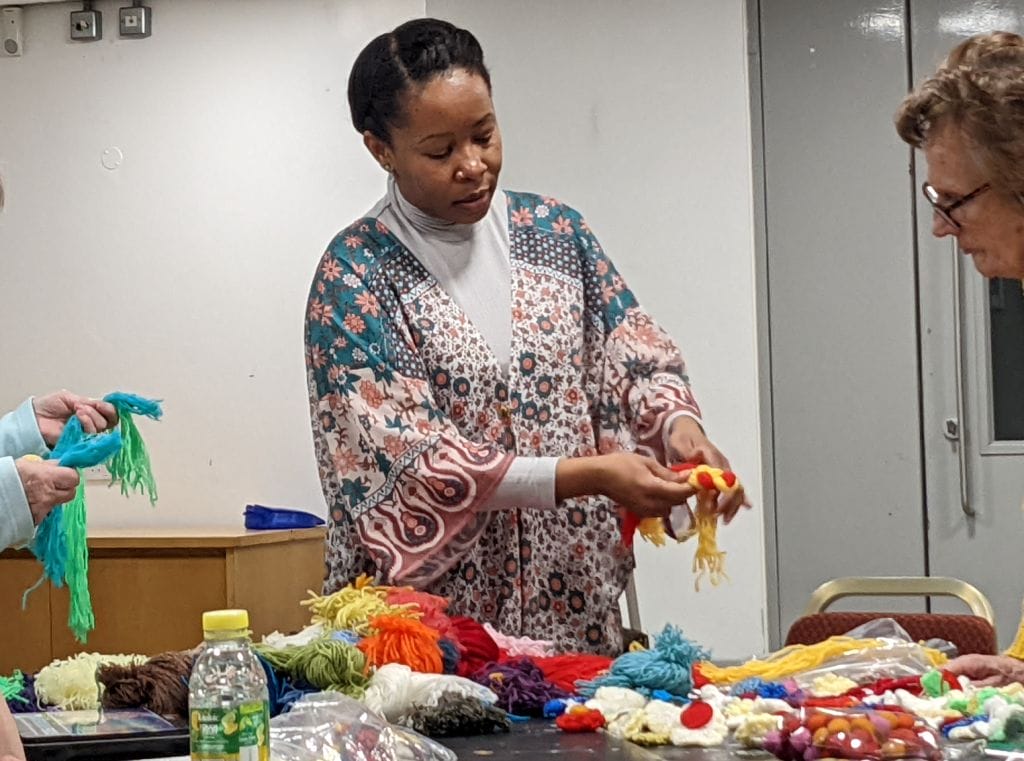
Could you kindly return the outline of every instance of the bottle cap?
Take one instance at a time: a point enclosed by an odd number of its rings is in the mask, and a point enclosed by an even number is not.
[[[239,609],[205,611],[202,620],[204,631],[209,632],[241,631],[249,629],[249,619],[247,610]]]

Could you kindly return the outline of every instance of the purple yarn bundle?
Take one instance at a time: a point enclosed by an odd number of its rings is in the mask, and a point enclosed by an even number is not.
[[[24,675],[24,686],[20,695],[8,699],[7,703],[11,713],[23,713],[36,712],[41,710],[38,706],[36,693],[34,687],[35,677],[31,675]]]
[[[472,675],[472,680],[490,689],[498,696],[497,705],[512,715],[536,717],[542,716],[545,704],[551,700],[568,698],[569,694],[545,679],[542,670],[527,658],[523,658],[505,663],[491,662]]]

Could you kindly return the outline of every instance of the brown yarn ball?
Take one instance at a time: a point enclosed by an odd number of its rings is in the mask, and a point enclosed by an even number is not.
[[[185,718],[188,713],[188,683],[194,656],[191,652],[168,652],[154,656],[143,664],[126,666],[108,665],[98,668],[96,678],[103,687],[102,706],[109,709],[128,708],[144,708],[161,715]]]

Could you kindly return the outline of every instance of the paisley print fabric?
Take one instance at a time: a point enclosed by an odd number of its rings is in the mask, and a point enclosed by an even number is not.
[[[489,622],[503,632],[553,640],[564,650],[615,653],[622,646],[619,601],[633,567],[633,555],[620,544],[618,509],[602,496],[566,501],[554,509],[487,510],[487,501],[515,456],[581,456],[617,451],[639,451],[664,461],[663,430],[666,420],[677,411],[700,417],[677,346],[639,305],[579,213],[555,200],[525,193],[507,193],[512,271],[512,360],[507,378],[482,335],[415,257],[377,219],[361,219],[336,236],[321,259],[310,293],[306,321],[306,355],[313,431],[320,476],[330,512],[326,591],[336,590],[364,571],[387,583],[409,584],[450,598],[453,612]]]

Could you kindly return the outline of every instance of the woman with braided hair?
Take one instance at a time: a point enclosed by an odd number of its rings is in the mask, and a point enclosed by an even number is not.
[[[443,21],[419,18],[376,38],[358,55],[350,75],[348,95],[353,124],[371,155],[387,174],[387,193],[366,215],[338,234],[319,263],[307,306],[306,353],[314,437],[322,484],[330,512],[327,592],[334,591],[366,571],[386,583],[410,584],[449,598],[452,612],[490,623],[507,634],[554,640],[560,649],[617,654],[622,645],[619,600],[633,567],[633,553],[619,540],[618,505],[644,516],[664,516],[694,492],[667,464],[684,460],[728,468],[727,460],[706,437],[677,345],[640,306],[578,211],[550,197],[501,190],[502,142],[482,50],[473,34]],[[742,493],[723,498],[719,509],[729,520],[745,502]]]
[[[954,48],[938,70],[905,99],[895,117],[898,134],[912,146],[922,149],[927,163],[927,178],[922,191],[934,210],[932,231],[936,237],[955,236],[963,252],[971,257],[975,267],[983,277],[1024,279],[1024,37],[1007,31],[972,37]],[[950,670],[991,685],[1024,680],[1024,661],[1011,656],[967,655],[950,662]],[[1015,646],[1009,652],[1024,657],[1024,647]]]

